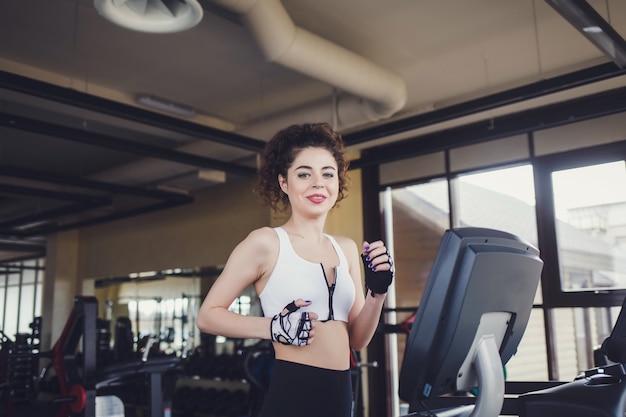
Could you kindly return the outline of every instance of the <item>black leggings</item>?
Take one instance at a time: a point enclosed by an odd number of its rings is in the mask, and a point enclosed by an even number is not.
[[[350,370],[340,371],[299,364],[280,360],[276,360],[268,393],[265,398],[259,417],[350,417],[352,408],[352,386]]]

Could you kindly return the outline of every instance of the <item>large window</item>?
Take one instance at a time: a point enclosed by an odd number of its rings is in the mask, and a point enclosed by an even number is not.
[[[397,304],[399,308],[398,321],[410,319],[410,311],[419,301],[444,231],[451,227],[488,227],[516,234],[537,245],[533,175],[532,166],[526,165],[510,167],[457,176],[449,181],[444,179],[431,181],[427,183],[396,188],[392,191],[393,235],[397,276]],[[543,315],[540,309],[533,313],[520,353],[507,366],[508,378],[514,380],[542,380],[548,377]],[[399,339],[398,344],[400,352],[404,349],[404,339]],[[541,301],[541,292],[537,291],[536,303]]]
[[[551,315],[551,330],[555,348],[555,362],[557,371],[556,378],[567,381],[572,380],[581,372],[596,366],[596,351],[610,332],[619,313],[619,307],[600,307],[590,308],[577,307],[573,308],[560,308],[546,309],[547,313]]]
[[[177,353],[191,349],[199,344],[199,333],[195,331],[195,320],[200,300],[199,294],[200,278],[194,277],[186,277],[168,276],[161,279],[121,284],[117,291],[110,291],[118,295],[106,301],[108,311],[104,316],[114,324],[119,320],[129,320],[135,341],[139,346],[148,343],[150,339],[159,341],[161,349],[169,353]],[[102,292],[96,291],[101,298],[107,297],[103,293],[110,289],[106,288]]]
[[[555,171],[552,174],[553,193],[555,212],[555,222],[561,279],[561,287],[563,291],[593,291],[611,289],[626,289],[626,171],[624,161],[611,162]]]
[[[573,380],[581,371],[596,366],[601,357],[598,348],[611,331],[626,293],[626,167],[615,146],[607,145],[590,149],[550,155],[511,165],[469,170],[455,174],[449,171],[440,176],[429,177],[423,183],[394,185],[384,192],[391,195],[393,245],[396,264],[396,307],[398,322],[410,321],[412,310],[419,302],[443,233],[447,228],[472,226],[499,229],[519,235],[538,247],[545,264],[541,283],[538,289],[528,326],[517,353],[507,364],[507,379],[513,381]],[[400,361],[404,350],[404,338],[398,337],[398,348]]]
[[[552,350],[552,379],[570,380],[583,370],[596,366],[602,356],[598,350],[603,341],[609,334],[614,324],[626,294],[626,249],[626,166],[619,147],[602,146],[538,159],[535,164],[540,180],[537,197],[541,201],[540,210],[543,214],[541,248],[545,262],[544,271],[544,310],[548,317]]]
[[[6,264],[0,267],[0,330],[13,341],[17,333],[32,333],[31,324],[36,316],[41,316],[41,305],[42,285],[44,274],[43,260],[38,259]]]
[[[167,353],[186,354],[202,343],[202,335],[197,329],[195,322],[202,299],[200,295],[202,280],[208,277],[168,274],[166,270],[162,275],[151,272],[132,274],[136,278],[144,278],[117,284],[107,285],[106,279],[96,284],[95,293],[99,300],[104,300],[105,319],[110,321],[114,334],[119,322],[128,327],[137,349],[140,350],[149,343],[158,343],[159,348]],[[260,315],[260,305],[251,285],[230,305],[230,310],[243,315]],[[216,351],[222,352],[233,348],[233,341],[222,337],[215,337]]]
[[[458,212],[455,217],[459,226],[467,226],[495,228],[519,235],[532,243],[537,244],[533,171],[531,165],[523,165],[514,167],[498,169],[483,172],[461,175],[456,180],[458,190],[456,206]]]
[[[439,242],[445,230],[449,228],[449,205],[447,180],[438,180],[424,184],[406,187],[397,188],[391,191],[391,209],[393,213],[393,234],[394,258],[396,273],[396,304],[397,310],[396,319],[398,323],[410,321],[417,306],[424,288],[437,251]],[[405,338],[401,337],[397,340],[400,359],[404,350]]]
[[[455,205],[457,207],[456,226],[464,226],[492,228],[512,233],[525,239],[538,247],[534,190],[533,170],[531,165],[525,165],[492,170],[458,176],[456,180],[459,192],[455,195],[458,199]],[[526,332],[517,354],[507,363],[507,379],[512,380],[542,380],[548,378],[548,370],[546,362],[546,349],[543,314],[540,310],[533,310]],[[535,300],[535,304],[541,303],[541,292],[539,286]]]

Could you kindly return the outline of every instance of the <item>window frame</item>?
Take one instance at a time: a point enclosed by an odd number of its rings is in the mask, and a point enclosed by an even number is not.
[[[38,289],[38,285],[42,286],[45,278],[45,262],[43,258],[33,258],[31,259],[25,259],[0,265],[0,287],[4,289],[2,303],[2,313],[0,323],[0,330],[5,330],[7,320],[14,316],[16,323],[16,328],[19,333],[22,326],[23,328],[23,323],[21,323],[22,310],[22,299],[24,296],[23,286],[33,286],[32,297],[32,316],[34,321],[37,310]],[[7,307],[9,303],[7,303],[8,291],[9,287],[17,287],[18,295],[17,306],[17,311],[8,311]],[[25,283],[23,276],[25,270],[30,270],[34,272],[34,281]],[[10,276],[18,275],[18,280],[17,284],[9,284]],[[7,337],[13,338],[16,335],[6,334]]]
[[[626,160],[626,148],[621,143],[601,145],[538,157],[533,159],[537,220],[537,225],[539,246],[544,262],[542,277],[543,303],[545,308],[574,307],[602,307],[621,306],[626,296],[626,289],[610,289],[599,291],[587,291],[575,292],[563,291],[561,287],[561,275],[558,250],[553,193],[553,186],[551,180],[553,172],[599,164]]]
[[[626,160],[626,140],[601,144],[591,145],[587,147],[538,156],[534,156],[534,134],[528,133],[528,139],[531,157],[482,165],[470,169],[452,170],[450,166],[450,149],[444,149],[445,171],[439,174],[424,176],[412,179],[407,178],[391,183],[381,184],[376,168],[363,170],[364,195],[371,204],[364,204],[364,220],[371,230],[383,230],[380,222],[377,194],[389,188],[396,188],[419,184],[442,178],[448,183],[449,197],[449,223],[453,228],[457,210],[457,203],[451,190],[459,176],[528,163],[532,166],[535,191],[535,204],[537,228],[537,244],[544,262],[541,281],[542,301],[532,307],[543,312],[544,330],[546,337],[546,362],[549,380],[559,380],[553,313],[558,308],[605,308],[621,306],[626,297],[626,289],[609,289],[605,291],[585,292],[567,292],[561,290],[561,275],[556,236],[556,223],[551,179],[553,171]],[[370,354],[383,347],[382,343],[371,350]]]

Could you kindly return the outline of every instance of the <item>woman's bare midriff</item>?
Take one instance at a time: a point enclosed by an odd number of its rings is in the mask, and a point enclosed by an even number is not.
[[[326,322],[316,322],[315,331],[315,336],[310,345],[302,347],[285,345],[274,343],[276,358],[282,360],[300,363],[321,368],[337,370],[347,370],[350,366],[350,353],[349,340],[347,328],[347,323],[342,321],[330,321]]]

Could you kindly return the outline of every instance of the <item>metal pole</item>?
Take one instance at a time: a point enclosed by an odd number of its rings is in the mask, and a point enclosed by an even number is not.
[[[399,416],[399,411],[400,407],[398,393],[399,386],[398,385],[399,374],[398,367],[398,357],[397,334],[391,333],[386,335],[388,358],[389,381],[390,393],[391,416],[395,417]],[[391,188],[387,187],[383,194],[384,198],[383,207],[385,230],[385,243],[389,252],[394,260],[394,243],[393,224],[392,197]],[[397,324],[397,318],[395,310],[396,306],[396,301],[395,280],[393,281],[388,290],[386,301],[386,307],[391,310],[386,314],[386,323],[393,325]]]

